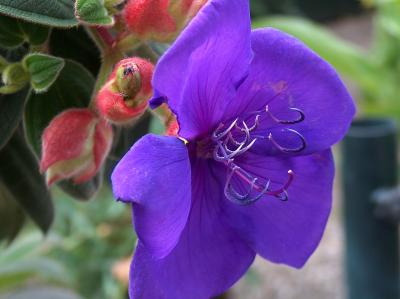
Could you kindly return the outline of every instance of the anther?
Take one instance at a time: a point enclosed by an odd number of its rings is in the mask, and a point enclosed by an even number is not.
[[[298,113],[298,117],[296,119],[290,120],[282,120],[273,115],[270,110],[268,105],[266,105],[265,110],[266,113],[276,122],[282,124],[295,124],[304,121],[305,117],[305,115],[303,111],[297,108],[289,108],[289,110],[293,111],[297,113]]]
[[[295,148],[290,148],[282,146],[273,138],[272,134],[271,132],[268,136],[268,138],[274,146],[280,150],[280,151],[288,153],[295,153],[300,152],[306,148],[306,141],[303,135],[300,134],[300,133],[293,129],[287,129],[289,128],[282,130],[288,132],[289,132],[295,135],[300,139],[301,145]]]

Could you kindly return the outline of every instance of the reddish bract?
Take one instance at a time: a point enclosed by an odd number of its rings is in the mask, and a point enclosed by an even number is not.
[[[148,105],[148,101],[152,94],[151,80],[154,67],[149,61],[135,57],[126,59],[118,63],[109,78],[107,82],[99,92],[96,98],[96,107],[102,117],[111,122],[117,124],[122,124],[131,122],[141,116],[146,110]]]
[[[133,32],[142,38],[146,39],[151,38],[159,40],[168,40],[169,36],[174,33],[177,29],[176,23],[169,13],[168,10],[169,0],[129,0],[125,7],[124,16],[127,27]]]
[[[112,143],[112,127],[103,120],[98,118],[94,113],[87,109],[68,109],[54,118],[44,132],[42,138],[42,158],[40,164],[40,168],[41,172],[46,172],[47,180],[47,184],[51,185],[56,182],[65,179],[71,179],[76,183],[82,183],[91,179],[97,173],[108,154]]]

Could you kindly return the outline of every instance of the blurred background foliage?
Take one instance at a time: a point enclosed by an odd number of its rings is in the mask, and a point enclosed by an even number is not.
[[[9,180],[11,168],[14,177],[36,177],[31,169],[24,169],[17,173],[13,164],[12,153],[20,151],[29,165],[36,158],[21,137],[24,131],[37,155],[40,151],[40,144],[34,144],[44,127],[56,113],[68,107],[78,107],[87,104],[91,86],[101,64],[97,49],[82,27],[71,29],[53,29],[50,35],[48,46],[51,54],[66,59],[68,72],[60,75],[59,86],[45,94],[39,95],[28,94],[28,90],[22,90],[17,98],[23,100],[19,105],[16,99],[12,110],[5,106],[5,96],[0,96],[0,117],[10,117],[9,113],[19,114],[27,101],[23,124],[17,119],[17,127],[7,139],[12,140],[0,150],[0,187],[0,298],[17,299],[21,298],[44,299],[103,299],[107,298],[120,299],[127,298],[126,286],[127,282],[126,271],[135,242],[129,206],[114,202],[108,183],[109,174],[115,164],[135,141],[150,130],[158,133],[162,131],[161,123],[147,113],[135,127],[127,129],[118,129],[116,141],[104,172],[88,184],[76,187],[67,182],[52,190],[52,200],[46,190],[32,191],[32,185],[44,187],[43,182],[21,180],[14,184],[6,181],[6,173]],[[337,0],[331,1],[309,0],[251,0],[254,28],[270,26],[281,29],[299,38],[333,65],[340,74],[352,82],[359,90],[357,98],[360,114],[389,115],[400,118],[400,30],[400,0],[366,0],[362,2],[355,0]],[[374,14],[374,34],[371,49],[366,49],[340,39],[324,25],[328,22],[361,13]],[[65,88],[61,80],[69,80],[74,71],[84,73],[87,90],[80,88],[72,90],[67,103],[57,96],[59,88]],[[11,61],[16,61],[27,53],[29,47],[24,43],[11,50],[0,49],[0,54]],[[30,218],[46,233],[45,238],[31,223]],[[39,118],[31,115],[36,108],[43,112]],[[103,175],[106,183],[99,192]],[[81,200],[86,200],[97,193],[95,198],[87,202]],[[74,102],[77,91],[82,96]],[[82,199],[77,202],[67,194]],[[4,36],[0,29],[0,43]],[[40,199],[32,200],[36,193]],[[8,111],[6,116],[2,115],[3,111]],[[54,215],[54,224],[50,225]]]

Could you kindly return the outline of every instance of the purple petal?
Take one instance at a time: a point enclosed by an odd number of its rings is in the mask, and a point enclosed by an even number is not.
[[[131,269],[130,288],[130,299],[146,299],[150,298],[159,299],[203,299],[218,295],[227,289],[243,275],[253,261],[255,254],[242,240],[234,230],[226,223],[221,205],[223,198],[219,184],[212,176],[209,170],[209,162],[204,160],[197,163],[193,168],[193,196],[192,200],[193,204],[190,216],[187,225],[182,233],[180,241],[171,253],[163,259],[159,260],[153,259],[146,248],[139,243],[137,247]]]
[[[223,116],[225,110],[231,103],[236,91],[237,86],[241,83],[246,75],[252,56],[250,41],[251,32],[250,23],[249,0],[212,0],[205,5],[182,33],[179,38],[161,59],[157,65],[153,80],[156,95],[152,104],[159,104],[161,98],[166,98],[170,107],[177,115],[181,130],[180,135],[188,139],[206,132],[218,123]]]
[[[294,173],[294,179],[288,190],[288,201],[283,201],[272,196],[265,196],[253,205],[245,206],[239,206],[230,203],[225,206],[233,227],[234,225],[248,241],[257,253],[269,260],[276,263],[283,263],[295,267],[302,267],[320,242],[331,209],[332,193],[332,186],[334,175],[334,166],[331,151],[327,151],[306,156],[300,156],[292,158],[280,159],[259,156],[254,154],[242,159],[238,164],[257,177],[271,179],[274,183],[272,187],[276,188],[287,180],[287,170],[292,169]]]
[[[186,223],[190,211],[191,199],[191,172],[187,149],[182,141],[173,137],[163,137],[149,134],[140,139],[121,160],[115,168],[111,177],[115,197],[123,201],[133,203],[134,223],[138,237],[153,257],[160,258],[166,256],[175,246]]]
[[[253,123],[255,115],[251,113],[258,110],[262,116],[261,127],[256,133],[265,137],[255,144],[260,153],[263,148],[263,153],[273,154],[272,145],[266,138],[270,132],[279,142],[283,146],[289,148],[299,147],[301,140],[292,134],[282,132],[286,127],[296,130],[306,139],[307,147],[300,153],[304,155],[327,149],[342,138],[348,129],[355,112],[354,104],[344,85],[332,67],[298,40],[286,34],[274,29],[263,29],[252,32],[252,47],[254,51],[254,58],[252,62],[249,75],[239,89],[236,102],[236,109],[230,117],[253,115],[246,119]],[[273,120],[265,111],[266,105],[274,116],[282,120],[295,120],[300,114],[288,108],[298,108],[304,112],[305,120],[296,124],[280,124]]]

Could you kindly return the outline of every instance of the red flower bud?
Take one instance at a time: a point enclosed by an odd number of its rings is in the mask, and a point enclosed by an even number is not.
[[[145,111],[148,105],[148,101],[152,94],[151,80],[154,67],[151,63],[146,60],[135,57],[123,60],[117,64],[113,72],[106,83],[99,92],[96,99],[96,106],[100,115],[109,121],[116,124],[124,124],[140,117]]]
[[[111,126],[105,121],[97,117],[94,113],[87,109],[80,109],[76,108],[67,110],[56,116],[44,131],[42,138],[42,158],[40,164],[40,168],[41,172],[46,172],[46,176],[47,184],[50,185],[64,179],[72,179],[74,183],[79,184],[87,181],[96,175],[108,154],[112,144],[112,138],[113,134]]]
[[[193,18],[198,11],[208,0],[129,0],[124,10],[124,16],[127,27],[141,39],[151,39],[162,42],[172,41],[179,33],[191,18]]]
[[[127,27],[142,39],[152,39],[160,41],[167,41],[177,30],[176,24],[173,18],[169,15],[168,10],[169,0],[129,0],[124,9],[124,16]]]

